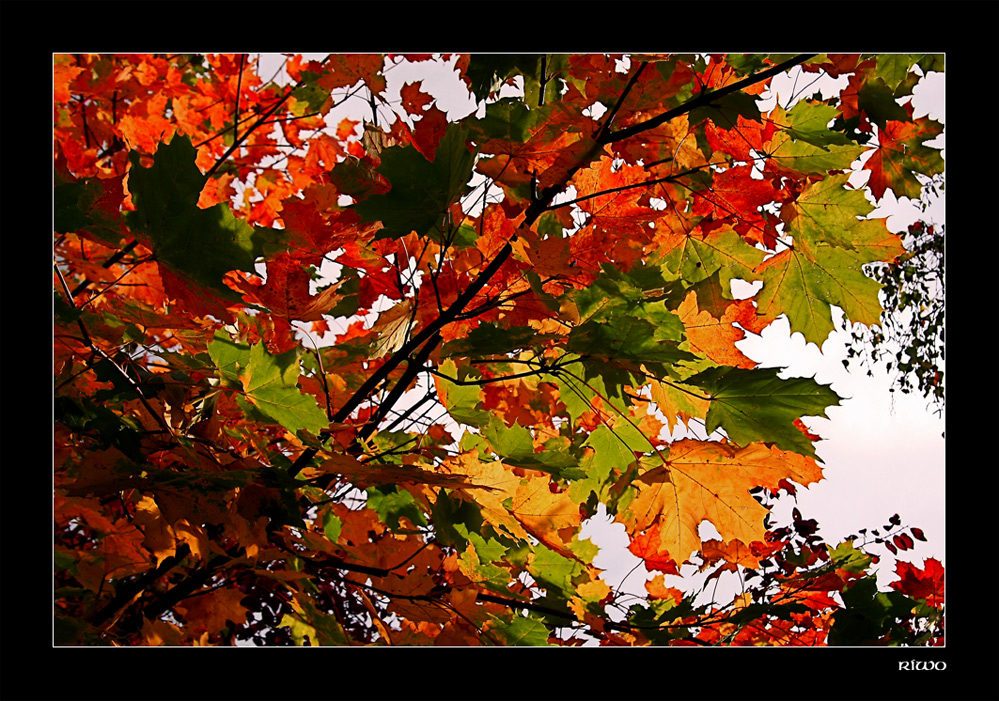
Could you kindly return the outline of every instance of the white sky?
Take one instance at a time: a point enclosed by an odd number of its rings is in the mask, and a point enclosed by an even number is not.
[[[835,331],[819,350],[813,343],[807,346],[801,334],[790,335],[786,319],[780,318],[758,336],[751,334],[737,344],[745,354],[765,367],[784,367],[783,377],[810,377],[829,385],[845,400],[827,411],[829,419],[806,418],[806,424],[823,438],[816,449],[824,464],[824,480],[798,492],[797,505],[805,519],[817,518],[822,536],[832,545],[863,528],[880,528],[892,514],[899,513],[903,524],[922,528],[929,542],[917,542],[915,551],[900,551],[897,558],[919,564],[928,556],[944,561],[945,516],[944,511],[944,419],[931,413],[923,396],[889,392],[890,378],[881,366],[870,378],[855,364],[849,373],[843,366],[848,339]],[[399,65],[387,72],[388,94],[396,96],[404,84],[423,80],[423,90],[437,98],[437,106],[456,120],[476,109],[451,66],[425,62]],[[602,523],[595,517],[583,532],[602,548],[594,564],[607,570],[604,578],[615,587],[640,561],[628,552],[623,525]],[[808,86],[813,74],[802,77],[776,76],[771,87],[783,107],[792,93],[809,96],[821,89],[825,98],[837,95],[846,78],[828,79]],[[915,117],[929,114],[932,119],[944,122],[944,76],[933,72],[916,87],[914,94]],[[875,215],[889,214],[888,229],[900,233],[920,214],[916,208],[887,194]],[[359,96],[328,114],[326,121],[333,129],[343,118],[371,120],[364,90]],[[879,582],[883,588],[894,578],[894,557],[880,547]],[[643,582],[652,576],[640,566],[628,579],[623,589],[643,595]],[[281,64],[282,55],[263,54],[259,74],[267,80]],[[785,499],[775,510],[775,524],[789,523],[793,500]],[[943,201],[929,213],[937,221],[944,222]],[[681,578],[667,577],[667,585],[687,588]],[[774,105],[773,95],[759,103],[765,112]],[[321,60],[324,54],[304,55]]]

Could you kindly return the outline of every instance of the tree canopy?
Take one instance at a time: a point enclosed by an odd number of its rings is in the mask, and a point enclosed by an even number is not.
[[[736,344],[781,317],[819,348],[834,328],[834,307],[859,330],[883,325],[884,299],[899,289],[890,275],[925,250],[871,215],[886,193],[917,199],[944,174],[939,122],[914,113],[911,98],[923,75],[945,70],[942,54],[328,55],[323,61],[286,56],[287,86],[262,73],[252,55],[57,54],[54,58],[54,637],[57,645],[771,645],[942,645],[944,568],[937,559],[897,563],[898,580],[879,588],[874,569],[881,552],[913,549],[924,533],[896,514],[840,543],[825,543],[816,522],[794,509],[791,523],[774,524],[770,507],[824,477],[808,417],[822,417],[842,399],[827,385],[756,365]],[[604,517],[626,529],[629,550],[656,574],[639,600],[605,580],[583,526]],[[418,80],[389,91],[392,69],[444,60],[475,110],[450,116],[431,85]],[[761,111],[760,98],[775,77],[793,69],[808,79],[841,77],[842,89],[830,98],[817,93]],[[743,592],[722,603],[673,585],[685,564],[714,579],[731,571],[742,577]],[[371,119],[334,121],[326,115],[348,100],[369,104]],[[942,379],[926,370],[918,387],[942,392]]]

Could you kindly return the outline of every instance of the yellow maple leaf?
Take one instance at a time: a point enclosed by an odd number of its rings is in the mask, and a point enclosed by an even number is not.
[[[632,486],[637,492],[629,505],[617,514],[617,518],[634,537],[654,525],[659,525],[660,549],[681,564],[703,545],[697,529],[704,520],[712,523],[726,542],[736,539],[747,545],[755,541],[762,541],[766,532],[763,520],[769,511],[753,498],[749,490],[759,486],[776,488],[782,478],[806,486],[821,479],[821,470],[813,459],[755,442],[742,449],[723,442],[705,442],[682,440],[671,445],[667,463],[647,470],[636,479]]]

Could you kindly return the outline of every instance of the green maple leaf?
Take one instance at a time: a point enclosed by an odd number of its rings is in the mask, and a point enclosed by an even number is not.
[[[292,350],[276,356],[268,353],[262,342],[251,346],[234,342],[220,330],[208,347],[209,354],[219,371],[224,385],[243,390],[237,401],[246,413],[256,419],[276,423],[293,432],[304,429],[315,435],[328,426],[329,421],[312,396],[302,393],[297,385],[300,369],[296,351]]]
[[[469,530],[464,523],[456,523],[453,528],[467,544],[464,552],[460,555],[459,560],[468,571],[474,573],[476,581],[500,593],[508,594],[507,586],[510,581],[510,570],[493,563],[500,562],[507,556],[508,547],[490,536],[485,537],[479,533]]]
[[[529,557],[527,565],[527,569],[535,580],[547,590],[548,596],[556,601],[560,598],[570,599],[575,593],[575,588],[572,582],[572,578],[580,574],[584,566],[579,561],[570,559],[542,545],[537,545]]]
[[[863,147],[848,140],[837,143],[838,139],[846,136],[824,126],[820,120],[827,114],[831,114],[831,119],[836,116],[834,107],[832,113],[826,113],[813,102],[804,99],[787,112],[778,106],[769,116],[779,127],[766,151],[782,168],[798,173],[826,173],[832,170],[847,170],[863,151]],[[823,137],[823,129],[829,134]]]
[[[442,355],[478,358],[495,355],[502,355],[529,348],[536,343],[554,337],[546,334],[540,334],[531,326],[514,326],[506,328],[491,322],[483,322],[464,337],[447,342],[442,348]]]
[[[840,115],[836,107],[819,102],[813,102],[805,100],[798,103],[788,114],[790,126],[786,132],[796,141],[802,141],[824,149],[831,145],[856,145],[841,132],[831,131],[828,125]]]
[[[449,359],[440,364],[440,375],[435,376],[440,400],[451,416],[458,422],[475,426],[486,425],[490,420],[490,414],[481,408],[480,387],[473,384],[459,384],[446,378],[454,377],[463,381],[469,380],[470,376],[459,377],[458,370],[453,360]],[[477,379],[473,376],[470,381]]]
[[[511,621],[505,621],[497,616],[491,615],[494,625],[489,629],[501,635],[508,645],[529,646],[549,646],[548,639],[551,633],[542,621],[530,616],[515,616]]]
[[[234,269],[253,273],[255,260],[263,253],[263,246],[279,236],[275,230],[255,227],[235,217],[227,204],[220,203],[209,209],[200,209],[197,204],[206,179],[195,164],[197,153],[189,138],[176,136],[169,144],[160,144],[150,168],[141,167],[139,154],[133,150],[129,155],[130,165],[128,185],[136,210],[125,213],[126,223],[133,232],[148,237],[157,260],[179,273],[209,288],[220,297],[235,301],[241,300],[241,296],[223,283],[223,276]]]
[[[823,244],[827,244],[856,251],[865,250],[872,251],[871,246],[878,242],[890,241],[896,238],[889,234],[882,219],[863,219],[875,209],[861,190],[848,187],[849,173],[829,176],[807,186],[792,205],[786,205],[784,219],[788,227],[787,231],[796,242],[803,241],[812,249]],[[859,264],[881,259],[865,255],[857,260]]]
[[[551,109],[543,110],[532,110],[519,98],[503,98],[487,105],[485,111],[485,117],[470,122],[470,132],[480,143],[493,139],[501,139],[517,143],[524,142],[530,138],[530,129],[542,120],[539,115],[550,114]]]
[[[605,263],[602,275],[573,297],[582,321],[569,335],[565,350],[598,359],[614,359],[614,366],[602,361],[586,363],[586,378],[602,376],[611,388],[634,382],[627,371],[643,364],[664,373],[664,364],[695,359],[693,355],[676,347],[685,339],[684,326],[679,317],[667,308],[665,295],[650,294],[641,284],[648,274],[644,272],[639,280]]]
[[[816,457],[812,441],[793,424],[794,420],[806,416],[826,417],[825,408],[839,404],[840,397],[828,386],[820,384],[809,378],[782,379],[778,377],[779,368],[759,368],[751,370],[716,366],[687,379],[686,384],[702,388],[711,398],[705,422],[708,434],[721,427],[730,439],[743,447],[753,442],[775,443],[779,448],[810,457]]]
[[[668,271],[680,276],[686,283],[700,283],[717,273],[723,296],[730,297],[730,283],[733,278],[751,281],[759,279],[754,270],[764,258],[763,252],[747,243],[734,230],[727,229],[710,233],[702,237],[688,236],[683,244],[670,252],[665,259],[665,266]]]
[[[414,146],[393,146],[383,151],[377,172],[391,183],[391,188],[387,193],[373,195],[357,203],[354,208],[363,221],[371,222],[380,221],[384,227],[376,233],[375,239],[403,237],[414,231],[421,236],[429,236],[439,242],[443,240],[442,231],[448,209],[465,193],[474,163],[474,156],[466,147],[467,129],[449,123],[432,160],[428,161]]]
[[[514,74],[522,75],[526,78],[537,76],[541,58],[541,54],[480,54],[476,53],[471,55],[465,74],[471,83],[470,87],[477,100],[482,100],[488,97],[490,93],[498,89],[508,77]]]
[[[267,417],[293,432],[304,429],[314,434],[329,426],[329,422],[325,414],[318,406],[314,397],[302,393],[297,386],[300,370],[296,350],[292,350],[276,356],[267,352],[262,341],[250,347],[248,364],[240,375],[244,392],[239,401],[249,403]]]
[[[919,56],[910,54],[879,54],[876,58],[876,67],[873,74],[882,80],[892,91],[905,79],[909,72],[909,68],[914,64]]]
[[[593,449],[591,460],[585,464],[590,476],[604,480],[616,469],[623,473],[636,461],[635,451],[643,452],[649,450],[649,443],[647,439],[639,434],[637,437],[631,434],[622,435],[621,431],[613,431],[605,425],[600,425],[590,433],[583,445]]]
[[[533,437],[528,429],[518,424],[509,427],[494,415],[488,426],[484,428],[482,434],[487,440],[495,453],[507,464],[557,474],[564,468],[575,466],[579,461],[567,452],[567,442],[560,442],[554,438],[545,443],[546,450],[535,452]]]
[[[308,113],[319,112],[330,97],[330,90],[319,86],[318,82],[323,74],[305,70],[301,73],[300,86],[294,89],[291,96],[296,100],[290,111],[296,116],[300,117]]]
[[[887,85],[880,79],[865,82],[861,87],[858,96],[858,107],[867,114],[869,120],[883,130],[888,120],[905,121],[909,119],[909,115],[905,108],[898,103],[894,90],[897,85]]]
[[[889,231],[883,219],[862,219],[874,209],[862,192],[846,187],[848,174],[838,174],[807,186],[796,201],[786,208],[787,233],[794,238],[794,247],[779,253],[758,266],[757,271],[762,273],[764,286],[755,299],[761,314],[772,316],[787,315],[792,331],[802,332],[807,341],[820,346],[833,329],[831,306],[839,306],[850,320],[868,325],[877,324],[883,311],[878,294],[882,285],[864,274],[863,265],[871,262],[892,260],[904,251],[898,236]]]
[[[843,309],[849,319],[869,326],[878,323],[883,310],[878,295],[882,285],[864,274],[862,268],[863,258],[846,249],[827,245],[819,245],[804,252],[797,249],[787,250],[775,256],[762,265],[764,285],[756,297],[757,308],[761,314],[773,317],[786,313],[792,332],[801,332],[808,342],[821,346],[833,329],[831,307],[835,305]]]

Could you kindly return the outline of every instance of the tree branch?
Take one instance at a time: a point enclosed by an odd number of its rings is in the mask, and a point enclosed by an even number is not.
[[[601,134],[596,140],[602,145],[619,141],[647,130],[655,128],[679,116],[686,114],[699,107],[708,105],[720,98],[739,91],[745,88],[763,81],[772,76],[783,72],[787,69],[813,58],[817,54],[802,54],[777,65],[729,85],[710,92],[701,92],[698,96],[675,108],[643,122],[622,129]]]

